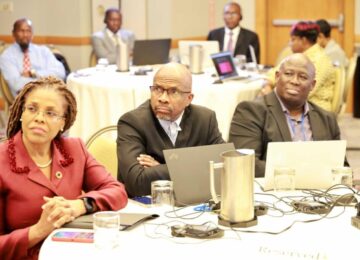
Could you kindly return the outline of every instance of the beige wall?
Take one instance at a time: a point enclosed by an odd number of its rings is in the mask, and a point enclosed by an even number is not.
[[[222,16],[223,7],[227,0],[122,0],[122,7],[124,16],[123,26],[134,31],[138,39],[171,37],[175,39],[202,36],[206,36],[209,30],[223,25]],[[0,11],[0,35],[10,35],[14,20],[20,17],[29,17],[33,22],[35,35],[42,36],[81,37],[90,37],[92,32],[92,24],[91,11],[92,5],[90,0],[0,0],[0,3],[11,3],[13,8],[12,12],[4,11]],[[91,45],[82,45],[78,46],[66,45],[58,45],[57,47],[64,53],[73,71],[88,66],[91,49]],[[254,30],[255,28],[255,0],[237,0],[241,5],[243,9],[243,17],[242,26]],[[358,40],[360,33],[360,0],[356,0],[355,13],[355,31]]]

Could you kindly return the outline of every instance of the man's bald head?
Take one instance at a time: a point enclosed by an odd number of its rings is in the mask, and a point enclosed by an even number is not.
[[[161,67],[157,72],[154,77],[154,86],[156,81],[160,79],[165,82],[174,81],[172,82],[177,83],[181,85],[181,89],[185,91],[191,91],[192,89],[192,77],[191,73],[186,66],[183,65],[178,63],[168,63]]]

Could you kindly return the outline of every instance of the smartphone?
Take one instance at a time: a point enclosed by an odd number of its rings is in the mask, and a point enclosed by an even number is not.
[[[79,232],[73,231],[58,231],[52,236],[52,240],[54,241],[69,242],[75,242],[88,243],[92,243],[94,239],[94,233],[92,232],[87,232],[83,231]]]

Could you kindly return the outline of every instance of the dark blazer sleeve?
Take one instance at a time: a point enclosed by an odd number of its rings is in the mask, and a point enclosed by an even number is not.
[[[117,151],[118,161],[118,180],[124,183],[127,191],[130,197],[136,196],[149,195],[151,191],[150,185],[152,181],[165,179],[166,180],[170,180],[167,167],[164,162],[163,158],[157,158],[152,153],[152,155],[161,164],[156,166],[145,168],[138,163],[137,158],[140,154],[149,154],[149,150],[147,148],[153,141],[157,140],[151,126],[149,126],[146,130],[153,133],[154,140],[148,140],[142,132],[137,129],[141,128],[135,123],[137,121],[131,114],[127,114],[119,119],[118,126]],[[155,149],[161,145],[154,142],[152,149]],[[162,153],[162,149],[157,152]],[[143,125],[146,125],[145,121]]]
[[[234,56],[241,54],[246,55],[247,59],[247,63],[252,61],[251,54],[249,47],[250,44],[254,49],[256,58],[258,63],[260,62],[260,45],[258,36],[256,33],[246,29],[242,27],[236,43],[234,54]]]
[[[236,149],[246,148],[255,150],[255,177],[263,177],[265,169],[265,162],[264,155],[266,151],[266,147],[264,147],[264,140],[263,133],[265,125],[266,112],[262,106],[253,102],[242,102],[236,107],[231,123],[229,137],[229,142],[233,142]]]

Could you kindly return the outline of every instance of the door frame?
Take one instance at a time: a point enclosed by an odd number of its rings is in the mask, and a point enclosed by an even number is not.
[[[265,47],[267,46],[267,41],[271,37],[267,37],[267,31],[266,27],[267,17],[267,10],[272,7],[269,0],[255,0],[255,10],[256,16],[255,23],[255,27],[260,39],[261,55],[260,59],[264,64],[268,64],[267,57],[267,51]],[[354,54],[355,38],[355,0],[343,0],[344,6],[344,40],[344,44],[343,48],[347,56],[350,57]]]

